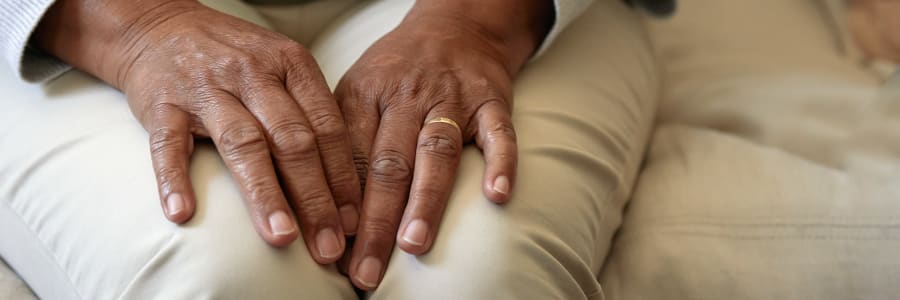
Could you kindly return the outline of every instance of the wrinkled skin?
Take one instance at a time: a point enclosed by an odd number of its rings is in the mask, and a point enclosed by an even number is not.
[[[424,254],[432,247],[448,200],[464,145],[472,142],[483,150],[486,164],[482,186],[485,196],[498,204],[508,201],[515,181],[517,154],[516,139],[511,118],[514,77],[539,44],[553,20],[542,13],[554,11],[550,1],[495,0],[491,1],[460,1],[448,7],[447,1],[419,1],[400,25],[371,46],[345,74],[335,91],[349,128],[357,171],[365,187],[362,213],[353,251],[343,260],[343,267],[358,288],[373,290],[380,281],[394,246],[414,255]],[[443,122],[430,122],[439,118],[451,118],[459,128]]]
[[[473,143],[483,150],[486,164],[483,187],[486,198],[500,204],[509,200],[515,180],[517,149],[511,118],[513,79],[554,23],[552,0],[498,0],[418,1],[401,25],[370,47],[346,74],[332,96],[313,58],[303,46],[271,31],[215,11],[190,0],[117,1],[113,0],[58,0],[42,21],[35,35],[38,47],[123,91],[137,120],[148,130],[162,208],[168,219],[179,224],[190,220],[197,202],[189,178],[189,159],[196,138],[211,138],[240,188],[257,233],[273,246],[287,246],[301,235],[315,260],[324,265],[345,257],[343,265],[356,286],[366,290],[377,288],[395,244],[410,254],[422,255],[432,247],[453,183],[463,145]],[[349,252],[345,236],[358,234],[354,248]]]
[[[360,191],[350,156],[349,139],[340,111],[313,58],[304,47],[279,34],[213,10],[192,1],[164,1],[147,9],[127,2],[108,3],[101,8],[85,7],[85,1],[60,1],[41,26],[38,34],[49,38],[40,41],[44,47],[68,62],[95,75],[123,91],[135,116],[149,132],[151,154],[159,185],[160,198],[167,217],[173,222],[182,223],[190,219],[196,207],[188,169],[194,138],[211,138],[239,186],[259,236],[274,246],[287,246],[301,234],[315,259],[322,264],[338,260],[345,249],[345,227],[355,231],[356,216],[342,222],[338,209],[359,211]],[[108,26],[82,14],[100,8],[112,15],[129,15],[116,10],[144,11],[133,19],[108,21],[135,24],[118,31],[109,31]],[[82,36],[76,41],[67,40],[75,23],[100,37]],[[77,43],[105,46],[79,51],[53,50]]]
[[[517,152],[514,132],[510,117],[512,97],[512,73],[501,45],[491,37],[452,18],[434,17],[423,20],[406,22],[372,46],[345,75],[336,92],[350,129],[355,162],[366,189],[359,231],[349,269],[357,285],[369,289],[376,285],[395,243],[407,253],[423,254],[432,246],[454,180],[463,145],[474,141],[484,150],[486,159],[483,189],[489,199],[499,203],[507,202],[515,174]],[[449,118],[457,123],[460,130],[449,124],[425,122],[440,117]]]

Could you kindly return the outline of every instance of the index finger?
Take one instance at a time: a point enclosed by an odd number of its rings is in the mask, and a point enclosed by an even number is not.
[[[487,198],[497,203],[505,203],[509,200],[516,177],[518,151],[515,131],[511,119],[508,105],[495,100],[484,104],[476,113],[477,128],[476,143],[483,151],[486,164],[483,179],[483,190]]]

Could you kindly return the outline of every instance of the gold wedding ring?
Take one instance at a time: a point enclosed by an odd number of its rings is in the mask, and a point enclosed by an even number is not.
[[[427,125],[435,123],[441,123],[448,124],[452,126],[457,129],[461,134],[462,132],[460,126],[453,120],[449,118],[443,117],[437,117],[426,121],[425,125],[426,124]]]

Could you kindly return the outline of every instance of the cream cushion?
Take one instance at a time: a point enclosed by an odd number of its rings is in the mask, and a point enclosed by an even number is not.
[[[900,292],[900,196],[900,93],[884,83],[884,77],[861,63],[840,27],[842,15],[834,2],[810,0],[681,0],[679,14],[671,20],[650,21],[649,31],[665,73],[657,125],[634,195],[600,279],[609,299],[885,299]]]

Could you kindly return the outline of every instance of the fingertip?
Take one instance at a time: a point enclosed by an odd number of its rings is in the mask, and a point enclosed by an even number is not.
[[[299,235],[298,227],[291,216],[285,212],[277,209],[268,216],[268,228],[261,230],[264,239],[271,245],[277,247],[287,247],[296,240]]]
[[[396,242],[398,247],[404,252],[411,255],[418,256],[423,255],[427,253],[429,249],[424,245],[416,245],[412,244],[407,241],[403,240],[402,238],[398,238]]]
[[[492,191],[498,194],[506,196],[510,193],[511,183],[508,177],[504,175],[500,175],[495,178],[492,185]]]
[[[296,234],[281,235],[277,235],[263,236],[264,240],[270,245],[277,248],[285,248],[291,245],[300,235]]]
[[[297,238],[297,236],[290,237],[286,236],[275,236],[271,237],[266,239],[266,240],[268,244],[274,247],[279,248],[286,248],[290,246]]]
[[[409,254],[418,256],[426,253],[430,249],[429,228],[428,223],[420,219],[416,219],[409,222],[397,236],[396,243],[400,249]]]
[[[510,178],[504,175],[500,175],[490,179],[486,180],[484,188],[484,192],[487,198],[491,201],[499,204],[503,204],[509,201],[512,188],[512,184]]]
[[[337,262],[343,256],[345,249],[345,244],[343,235],[331,228],[326,227],[320,230],[315,236],[315,240],[314,244],[316,249],[313,251],[316,251],[315,260],[320,264],[329,264]]]
[[[190,220],[193,214],[193,206],[191,201],[181,193],[170,193],[165,199],[164,214],[165,212],[167,218],[172,222],[178,224],[183,224]]]
[[[373,256],[369,256],[362,259],[357,265],[355,272],[352,273],[351,280],[357,287],[365,291],[372,291],[376,289],[382,280],[383,269],[384,265],[381,261]]]
[[[498,204],[504,204],[508,202],[509,200],[508,196],[503,194],[498,193],[494,191],[489,187],[485,187],[484,192],[486,199],[493,203]]]

